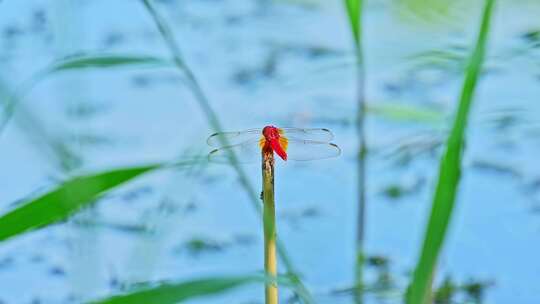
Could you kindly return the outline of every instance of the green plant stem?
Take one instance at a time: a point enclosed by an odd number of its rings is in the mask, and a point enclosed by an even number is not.
[[[143,4],[151,16],[172,55],[174,63],[179,70],[184,73],[187,85],[191,90],[196,100],[203,111],[210,125],[215,132],[221,132],[223,129],[217,115],[211,106],[209,101],[191,69],[184,63],[182,55],[178,46],[170,29],[164,20],[157,12],[150,0],[141,0]],[[312,296],[302,282],[289,257],[284,245],[277,239],[276,244],[277,251],[288,273],[287,274],[292,282],[296,285],[295,293],[306,303],[313,303]],[[241,184],[246,191],[251,201],[253,207],[259,214],[263,213],[260,203],[259,196],[249,181],[247,175],[239,164],[237,157],[233,152],[228,154],[230,163],[236,171]],[[220,140],[223,145],[227,147],[228,141],[221,136]]]
[[[277,278],[276,234],[275,211],[274,188],[274,156],[272,150],[263,149],[262,156],[263,202],[264,251],[264,265],[267,276]],[[265,286],[265,304],[278,304],[278,290],[277,283],[273,284],[267,282]]]
[[[364,249],[366,209],[366,148],[365,115],[366,111],[365,92],[365,81],[364,58],[362,40],[362,28],[363,0],[344,0],[349,23],[354,40],[356,57],[357,104],[356,119],[356,126],[358,139],[357,170],[357,187],[358,195],[357,218],[356,244],[355,275],[355,286],[354,299],[355,303],[359,304],[363,302],[362,293],[363,295],[363,277]]]
[[[462,88],[458,107],[451,131],[446,143],[446,149],[441,159],[440,164],[438,180],[433,200],[431,212],[428,222],[422,249],[413,277],[412,282],[408,289],[406,296],[406,302],[410,304],[431,303],[431,284],[438,258],[445,239],[450,220],[453,212],[461,174],[461,160],[464,147],[465,132],[477,82],[481,71],[484,60],[488,33],[495,0],[486,0],[479,32],[475,47],[469,58],[469,62]]]

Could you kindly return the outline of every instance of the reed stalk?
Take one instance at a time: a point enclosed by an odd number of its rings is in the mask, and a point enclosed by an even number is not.
[[[273,278],[277,278],[276,234],[275,213],[274,186],[274,157],[272,149],[263,149],[262,154],[262,167],[263,191],[262,195],[263,199],[263,218],[264,240],[264,264],[266,275]],[[278,304],[278,290],[277,283],[273,282],[267,282],[265,285],[265,304]]]
[[[354,303],[359,304],[363,303],[363,277],[364,251],[366,212],[366,156],[367,152],[366,147],[365,114],[366,110],[365,95],[365,76],[362,29],[364,0],[344,0],[344,3],[349,22],[350,27],[354,42],[356,62],[356,91],[357,104],[356,117],[356,126],[358,139],[357,162],[357,186],[358,194],[356,242],[356,254],[354,274],[355,276],[355,282]]]

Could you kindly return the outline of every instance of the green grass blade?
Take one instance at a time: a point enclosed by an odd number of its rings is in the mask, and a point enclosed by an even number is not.
[[[394,2],[402,7],[398,8],[400,13],[407,13],[403,16],[407,16],[410,18],[409,14],[421,19],[419,19],[434,25],[444,22],[452,21],[458,9],[463,8],[465,1],[459,0],[447,1],[449,0],[399,0]]]
[[[19,207],[0,217],[0,241],[20,235],[26,232],[32,231],[64,220],[82,208],[93,203],[108,191],[133,179],[147,172],[163,167],[162,163],[152,165],[140,166],[117,169],[84,176],[76,177],[63,183],[55,189],[36,198],[30,200],[24,203]]]
[[[434,273],[438,257],[441,250],[452,214],[459,183],[461,171],[461,159],[464,146],[464,135],[475,90],[484,60],[488,33],[494,4],[494,0],[486,0],[479,33],[474,50],[471,55],[461,93],[459,104],[451,132],[447,140],[446,149],[440,162],[439,175],[429,220],[421,253],[415,270],[411,284],[406,295],[406,303],[411,304],[429,303],[430,299],[432,277]]]
[[[345,5],[351,31],[352,31],[354,41],[357,48],[361,45],[361,39],[362,11],[363,0],[344,0]]]
[[[164,283],[154,287],[140,289],[130,293],[115,296],[89,303],[96,304],[138,304],[142,303],[149,304],[173,304],[190,299],[218,294],[249,283],[264,282],[264,276],[253,276],[235,277],[213,278],[202,279],[177,283]]]
[[[50,72],[55,72],[67,70],[94,68],[111,68],[132,67],[151,66],[149,67],[171,66],[171,63],[157,57],[142,55],[110,54],[82,54],[74,56],[70,56],[59,60],[51,65],[47,70]]]
[[[4,109],[3,114],[0,118],[0,135],[13,115],[17,106],[28,93],[38,84],[52,74],[65,71],[87,69],[100,69],[144,67],[150,67],[154,68],[172,66],[172,63],[161,58],[145,55],[113,54],[101,54],[82,54],[65,57],[57,60],[44,69],[38,72],[18,86],[14,93],[0,101]]]

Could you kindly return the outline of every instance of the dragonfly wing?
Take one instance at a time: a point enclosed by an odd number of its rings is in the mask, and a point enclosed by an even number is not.
[[[339,156],[341,153],[341,149],[336,145],[332,143],[315,141],[309,140],[304,140],[288,139],[287,148],[286,152],[287,152],[288,159],[299,161],[306,161],[313,160],[330,158]]]
[[[249,140],[239,144],[227,146],[215,149],[210,152],[208,156],[209,161],[217,163],[231,163],[231,155],[233,155],[238,163],[251,163],[261,161],[261,150],[259,146],[259,138]]]
[[[327,129],[323,128],[280,128],[281,132],[286,138],[299,140],[303,140],[323,142],[330,142],[334,137],[331,131]]]
[[[242,131],[234,132],[221,132],[215,133],[209,136],[207,140],[207,144],[212,147],[229,146],[235,145],[252,140],[256,138],[257,140],[262,134],[262,129],[251,129]]]

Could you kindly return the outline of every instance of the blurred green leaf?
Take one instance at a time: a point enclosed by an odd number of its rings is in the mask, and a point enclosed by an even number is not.
[[[184,282],[174,283],[162,283],[157,286],[144,288],[128,293],[96,301],[89,303],[96,304],[138,304],[142,303],[147,304],[172,304],[177,303],[194,298],[218,294],[249,283],[266,282],[265,277],[260,275],[252,275],[248,276],[236,277],[212,278],[202,279]]]
[[[445,0],[399,0],[397,1],[401,6],[403,12],[409,12],[425,21],[435,24],[446,20],[455,18],[455,13],[458,12],[463,13],[463,6],[471,3],[461,0],[455,0],[451,1]]]
[[[322,0],[273,0],[274,2],[279,3],[289,4],[293,5],[302,6],[302,7],[311,9],[318,8],[328,3]]]
[[[419,106],[400,103],[369,103],[367,106],[367,111],[385,118],[398,121],[407,121],[431,123],[437,124],[445,121],[445,116],[443,112],[428,108]]]
[[[59,60],[53,63],[47,70],[49,72],[54,72],[77,69],[98,68],[134,67],[147,66],[153,67],[166,66],[171,66],[171,63],[167,61],[157,57],[142,55],[100,54],[81,54],[79,55],[70,56]]]
[[[161,67],[174,66],[171,62],[158,57],[143,55],[111,54],[84,54],[74,55],[59,59],[54,62],[49,66],[37,72],[31,77],[18,86],[16,90],[0,101],[4,109],[3,114],[0,118],[0,135],[13,115],[17,106],[34,87],[49,76],[55,73],[65,71],[98,68],[107,68],[150,67],[154,68]]]
[[[361,32],[362,19],[361,21],[362,13],[361,15],[362,9],[362,0],[344,0],[345,5],[350,27],[356,47],[359,48],[361,45],[361,36],[362,30]]]
[[[418,67],[431,67],[454,71],[461,73],[467,68],[467,56],[469,52],[466,48],[456,45],[450,45],[444,48],[430,50],[421,52],[407,57],[406,59],[412,61]]]
[[[53,224],[66,219],[72,214],[84,207],[93,203],[108,191],[154,169],[162,168],[163,164],[154,164],[150,165],[117,169],[84,176],[76,177],[63,183],[55,189],[36,198],[26,202],[21,206],[0,217],[0,241],[34,230]]]
[[[470,110],[474,97],[475,90],[484,60],[488,33],[495,0],[486,0],[481,24],[475,47],[470,58],[462,88],[459,104],[451,131],[446,143],[446,149],[440,162],[439,175],[431,212],[426,231],[422,249],[413,277],[411,284],[406,295],[406,303],[411,304],[418,304],[431,303],[431,285],[438,257],[445,239],[456,198],[461,174],[461,160],[464,147],[465,132]]]

